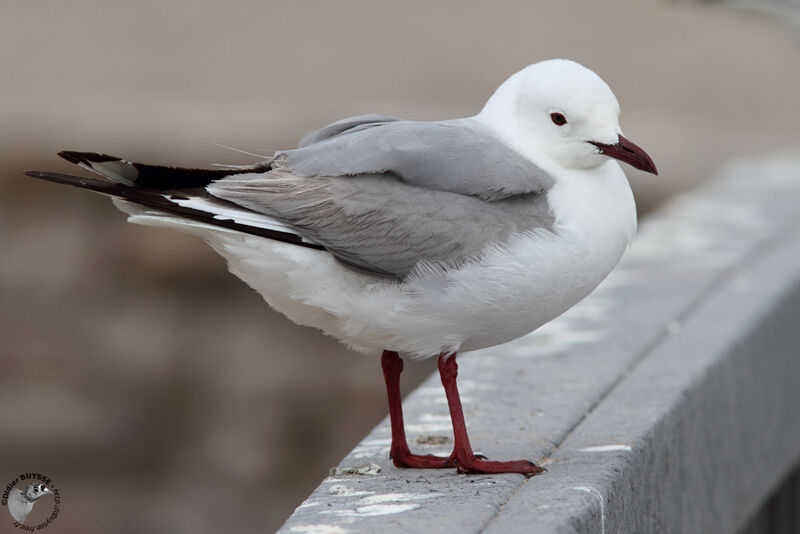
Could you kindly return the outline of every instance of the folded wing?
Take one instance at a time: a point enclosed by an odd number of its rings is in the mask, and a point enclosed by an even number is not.
[[[503,244],[512,234],[544,228],[550,230],[553,220],[544,195],[535,193],[519,195],[492,202],[473,196],[444,191],[426,189],[409,184],[392,174],[362,174],[344,179],[340,177],[300,177],[288,170],[283,156],[279,156],[269,173],[236,175],[212,183],[206,188],[212,195],[270,216],[294,228],[304,237],[323,246],[342,262],[367,272],[403,279],[421,265],[452,268],[479,257],[488,244]]]
[[[471,118],[436,122],[422,122],[398,120],[380,116],[373,119],[340,121],[311,134],[317,141],[299,148],[278,153],[286,156],[287,169],[299,176],[306,177],[391,173],[406,183],[422,188],[474,196],[490,201],[532,193],[543,193],[553,185],[554,181],[550,175],[504,143],[487,128]]]
[[[403,279],[422,266],[449,269],[480,257],[488,245],[503,245],[513,234],[551,228],[553,221],[545,195],[554,182],[551,176],[501,142],[481,125],[469,119],[427,123],[401,120],[386,116],[372,115],[345,119],[307,135],[298,149],[279,152],[275,158],[241,170],[197,170],[139,164],[100,154],[62,151],[61,156],[108,179],[101,180],[54,173],[32,172],[28,175],[89,189],[124,200],[117,205],[132,215],[135,223],[164,216],[193,221],[202,225],[253,234],[298,245],[327,250],[345,264],[371,274]]]

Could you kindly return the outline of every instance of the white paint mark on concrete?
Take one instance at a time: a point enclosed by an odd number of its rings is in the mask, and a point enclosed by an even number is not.
[[[394,503],[392,504],[376,504],[357,507],[355,511],[357,516],[376,516],[396,514],[409,511],[420,507],[420,505],[411,503]],[[348,514],[340,514],[344,516]]]
[[[407,424],[405,427],[407,433],[429,433],[450,432],[452,428],[451,423],[421,423],[419,424]]]
[[[427,499],[434,496],[430,494],[419,494],[397,493],[390,494],[385,494],[368,496],[362,499],[359,504],[364,505],[369,505],[390,502],[402,502]]]
[[[324,514],[331,514],[342,517],[370,517],[395,514],[404,512],[419,508],[421,505],[409,501],[414,501],[428,499],[436,496],[438,494],[389,493],[389,494],[370,495],[362,498],[353,504],[351,508],[334,510],[320,510],[319,513]]]
[[[450,423],[451,421],[449,415],[433,414],[422,414],[416,419],[423,423]]]
[[[600,530],[601,534],[605,534],[605,508],[603,495],[595,488],[586,486],[579,486],[572,489],[588,493],[597,499],[599,505],[601,520],[601,528]]]
[[[628,445],[617,444],[613,445],[608,445],[586,447],[579,450],[582,452],[618,452],[622,451],[627,452],[631,452],[632,447]]]
[[[290,532],[301,534],[346,534],[348,531],[340,526],[319,524],[313,524],[311,525],[300,525],[291,527]]]
[[[365,447],[389,447],[391,444],[391,438],[383,438],[379,439],[364,440],[360,444],[360,446]]]
[[[358,496],[364,496],[373,495],[374,492],[356,490],[348,486],[341,484],[337,484],[330,487],[328,491],[330,495],[349,497]]]
[[[296,507],[295,511],[308,508],[319,506],[321,503],[317,501],[305,501]]]

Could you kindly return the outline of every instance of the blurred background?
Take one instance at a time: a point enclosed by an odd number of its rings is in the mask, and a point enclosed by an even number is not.
[[[80,171],[55,156],[60,149],[100,151],[143,162],[196,166],[250,163],[255,158],[217,146],[226,145],[262,155],[294,145],[304,132],[349,115],[377,112],[426,121],[474,114],[505,77],[532,62],[553,57],[573,58],[601,74],[621,101],[624,133],[650,153],[661,171],[656,179],[626,167],[643,214],[706,178],[729,159],[800,147],[800,39],[783,16],[684,1],[439,2],[141,0],[134,2],[87,0],[0,3],[0,416],[0,484],[26,471],[50,475],[63,496],[57,532],[204,532],[274,530],[354,444],[387,413],[379,362],[350,352],[314,330],[297,327],[268,308],[257,294],[226,272],[225,263],[197,238],[128,224],[106,199],[90,193],[25,178],[22,170]],[[434,362],[406,365],[405,391],[432,372]]]

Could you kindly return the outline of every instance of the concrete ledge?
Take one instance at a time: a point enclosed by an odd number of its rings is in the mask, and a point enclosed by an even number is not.
[[[385,420],[344,459],[340,468],[373,462],[382,468],[379,474],[328,477],[294,513],[280,531],[293,533],[388,532],[737,532],[755,514],[768,496],[800,461],[800,181],[800,157],[769,157],[733,165],[707,186],[679,198],[647,220],[621,265],[592,296],[546,327],[513,343],[468,355],[460,361],[460,384],[473,446],[493,459],[532,458],[548,466],[549,473],[528,479],[519,475],[465,476],[450,470],[398,470],[388,461],[389,427]],[[431,377],[404,402],[409,442],[420,452],[448,454],[451,444],[449,418],[438,377]]]

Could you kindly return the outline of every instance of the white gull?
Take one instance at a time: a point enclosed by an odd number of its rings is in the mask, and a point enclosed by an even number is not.
[[[61,152],[63,157],[105,177],[101,180],[36,171],[29,175],[107,193],[134,223],[172,228],[201,236],[228,261],[230,270],[261,294],[272,306],[300,324],[316,327],[362,352],[381,353],[393,428],[392,457],[397,466],[422,467],[457,466],[461,472],[518,472],[532,475],[542,470],[529,462],[489,462],[471,453],[456,385],[456,353],[497,345],[526,334],[555,318],[589,294],[613,270],[637,229],[635,207],[629,184],[616,159],[655,174],[657,169],[647,154],[621,134],[618,102],[606,83],[592,71],[568,60],[550,60],[528,66],[502,83],[477,116],[438,122],[408,121],[381,115],[368,115],[341,120],[305,136],[297,149],[283,151],[249,168],[198,170],[144,165],[97,153]],[[439,355],[439,368],[448,398],[455,435],[454,454],[446,458],[410,454],[404,434],[398,384],[404,355],[415,359]]]

